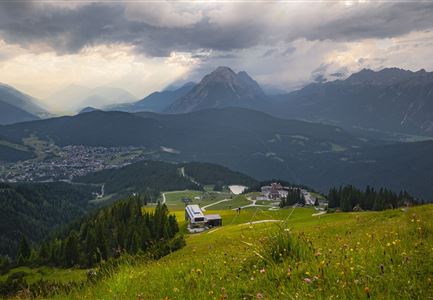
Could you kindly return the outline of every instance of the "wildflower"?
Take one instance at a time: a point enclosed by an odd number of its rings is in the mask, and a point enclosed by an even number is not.
[[[261,272],[262,274],[266,272],[265,268],[263,268],[260,270],[260,274]]]
[[[304,282],[308,284],[311,284],[312,282],[313,281],[309,278],[304,278]]]
[[[259,299],[263,299],[263,294],[259,293],[257,293],[256,298]]]
[[[309,273],[311,272],[307,271],[304,273],[308,276],[311,274]]]
[[[179,290],[176,286],[174,289],[173,287],[173,292],[177,293],[178,291],[179,293]]]
[[[367,287],[365,287],[364,290],[367,295],[368,298],[370,298],[370,289]]]
[[[210,296],[214,294],[214,292],[212,291],[208,291],[208,293]]]

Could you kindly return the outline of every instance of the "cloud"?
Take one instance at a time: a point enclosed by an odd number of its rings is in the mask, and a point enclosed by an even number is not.
[[[108,2],[72,5],[21,1],[16,3],[7,2],[0,4],[0,36],[9,43],[14,43],[27,47],[31,45],[48,46],[59,54],[78,53],[83,47],[101,44],[127,43],[133,46],[136,51],[155,57],[169,56],[172,51],[182,52],[203,49],[222,51],[245,49],[261,45],[275,45],[282,42],[288,43],[300,39],[313,40],[354,41],[361,39],[394,37],[414,31],[425,30],[433,27],[432,22],[433,2],[408,3],[372,2],[361,1],[349,6],[338,2],[327,2],[310,4],[288,3],[251,3],[221,4],[161,2],[157,3],[134,3]],[[294,49],[288,47],[286,54],[290,54]]]
[[[238,71],[245,70],[261,84],[287,90],[299,88],[313,81],[332,80],[345,77],[363,68],[398,67],[415,70],[422,68],[432,70],[431,50],[433,46],[433,2],[348,1],[296,2],[283,3],[265,2],[258,3],[178,2],[172,1],[151,3],[128,1],[86,2],[12,1],[0,3],[0,81],[23,88],[25,92],[43,96],[72,83],[93,87],[104,85],[124,88],[140,98],[173,82],[198,81],[204,75],[220,65],[227,65]],[[62,103],[54,103],[56,110],[62,110]]]

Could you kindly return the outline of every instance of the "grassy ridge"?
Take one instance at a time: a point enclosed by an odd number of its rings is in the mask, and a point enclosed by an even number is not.
[[[295,299],[311,298],[316,299],[340,298],[345,299],[386,299],[390,298],[415,299],[428,299],[433,293],[433,223],[431,219],[433,205],[412,208],[407,211],[395,210],[382,212],[340,213],[312,217],[313,209],[288,209],[276,211],[245,210],[238,216],[231,210],[218,211],[223,217],[226,226],[200,234],[188,236],[186,247],[165,257],[159,261],[136,265],[125,265],[106,279],[86,288],[57,298],[96,299]],[[285,252],[283,248],[279,248],[276,259],[269,259],[270,248],[280,245],[296,245],[298,250]],[[288,223],[248,223],[252,221],[285,219]]]

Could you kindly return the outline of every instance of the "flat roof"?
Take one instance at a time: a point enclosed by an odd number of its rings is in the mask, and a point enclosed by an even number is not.
[[[185,208],[186,212],[187,212],[191,219],[199,217],[200,219],[200,217],[204,218],[204,215],[201,209],[198,205],[187,205]]]
[[[205,215],[205,218],[208,220],[215,220],[222,219],[220,215],[218,214],[212,214],[208,215]]]

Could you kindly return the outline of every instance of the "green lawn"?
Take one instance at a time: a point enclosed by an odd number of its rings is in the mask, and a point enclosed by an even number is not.
[[[124,265],[110,276],[94,285],[57,297],[79,299],[309,299],[429,299],[433,293],[433,205],[412,208],[407,212],[400,210],[382,212],[336,213],[313,217],[314,210],[306,208],[286,209],[267,211],[256,209],[242,211],[239,216],[229,210],[214,211],[222,215],[225,226],[204,233],[186,236],[187,246],[155,262],[149,262],[136,265]],[[287,222],[250,224],[250,221],[283,219]],[[269,258],[271,253],[276,254],[276,261]],[[279,249],[280,257],[270,249]],[[293,247],[286,253],[287,245]],[[275,248],[277,244],[284,248]]]
[[[213,205],[208,208],[206,208],[206,211],[215,210],[229,210],[237,208],[243,206],[248,205],[253,203],[245,198],[247,197],[240,195],[239,196],[235,196],[233,199],[226,201]]]
[[[165,192],[166,200],[166,205],[171,211],[182,210],[184,209],[185,205],[182,201],[183,198],[189,198],[192,202],[189,204],[197,204],[202,207],[213,203],[223,199],[227,199],[231,197],[230,193],[207,192],[187,190],[184,191]],[[200,200],[193,199],[196,197],[200,197]]]

